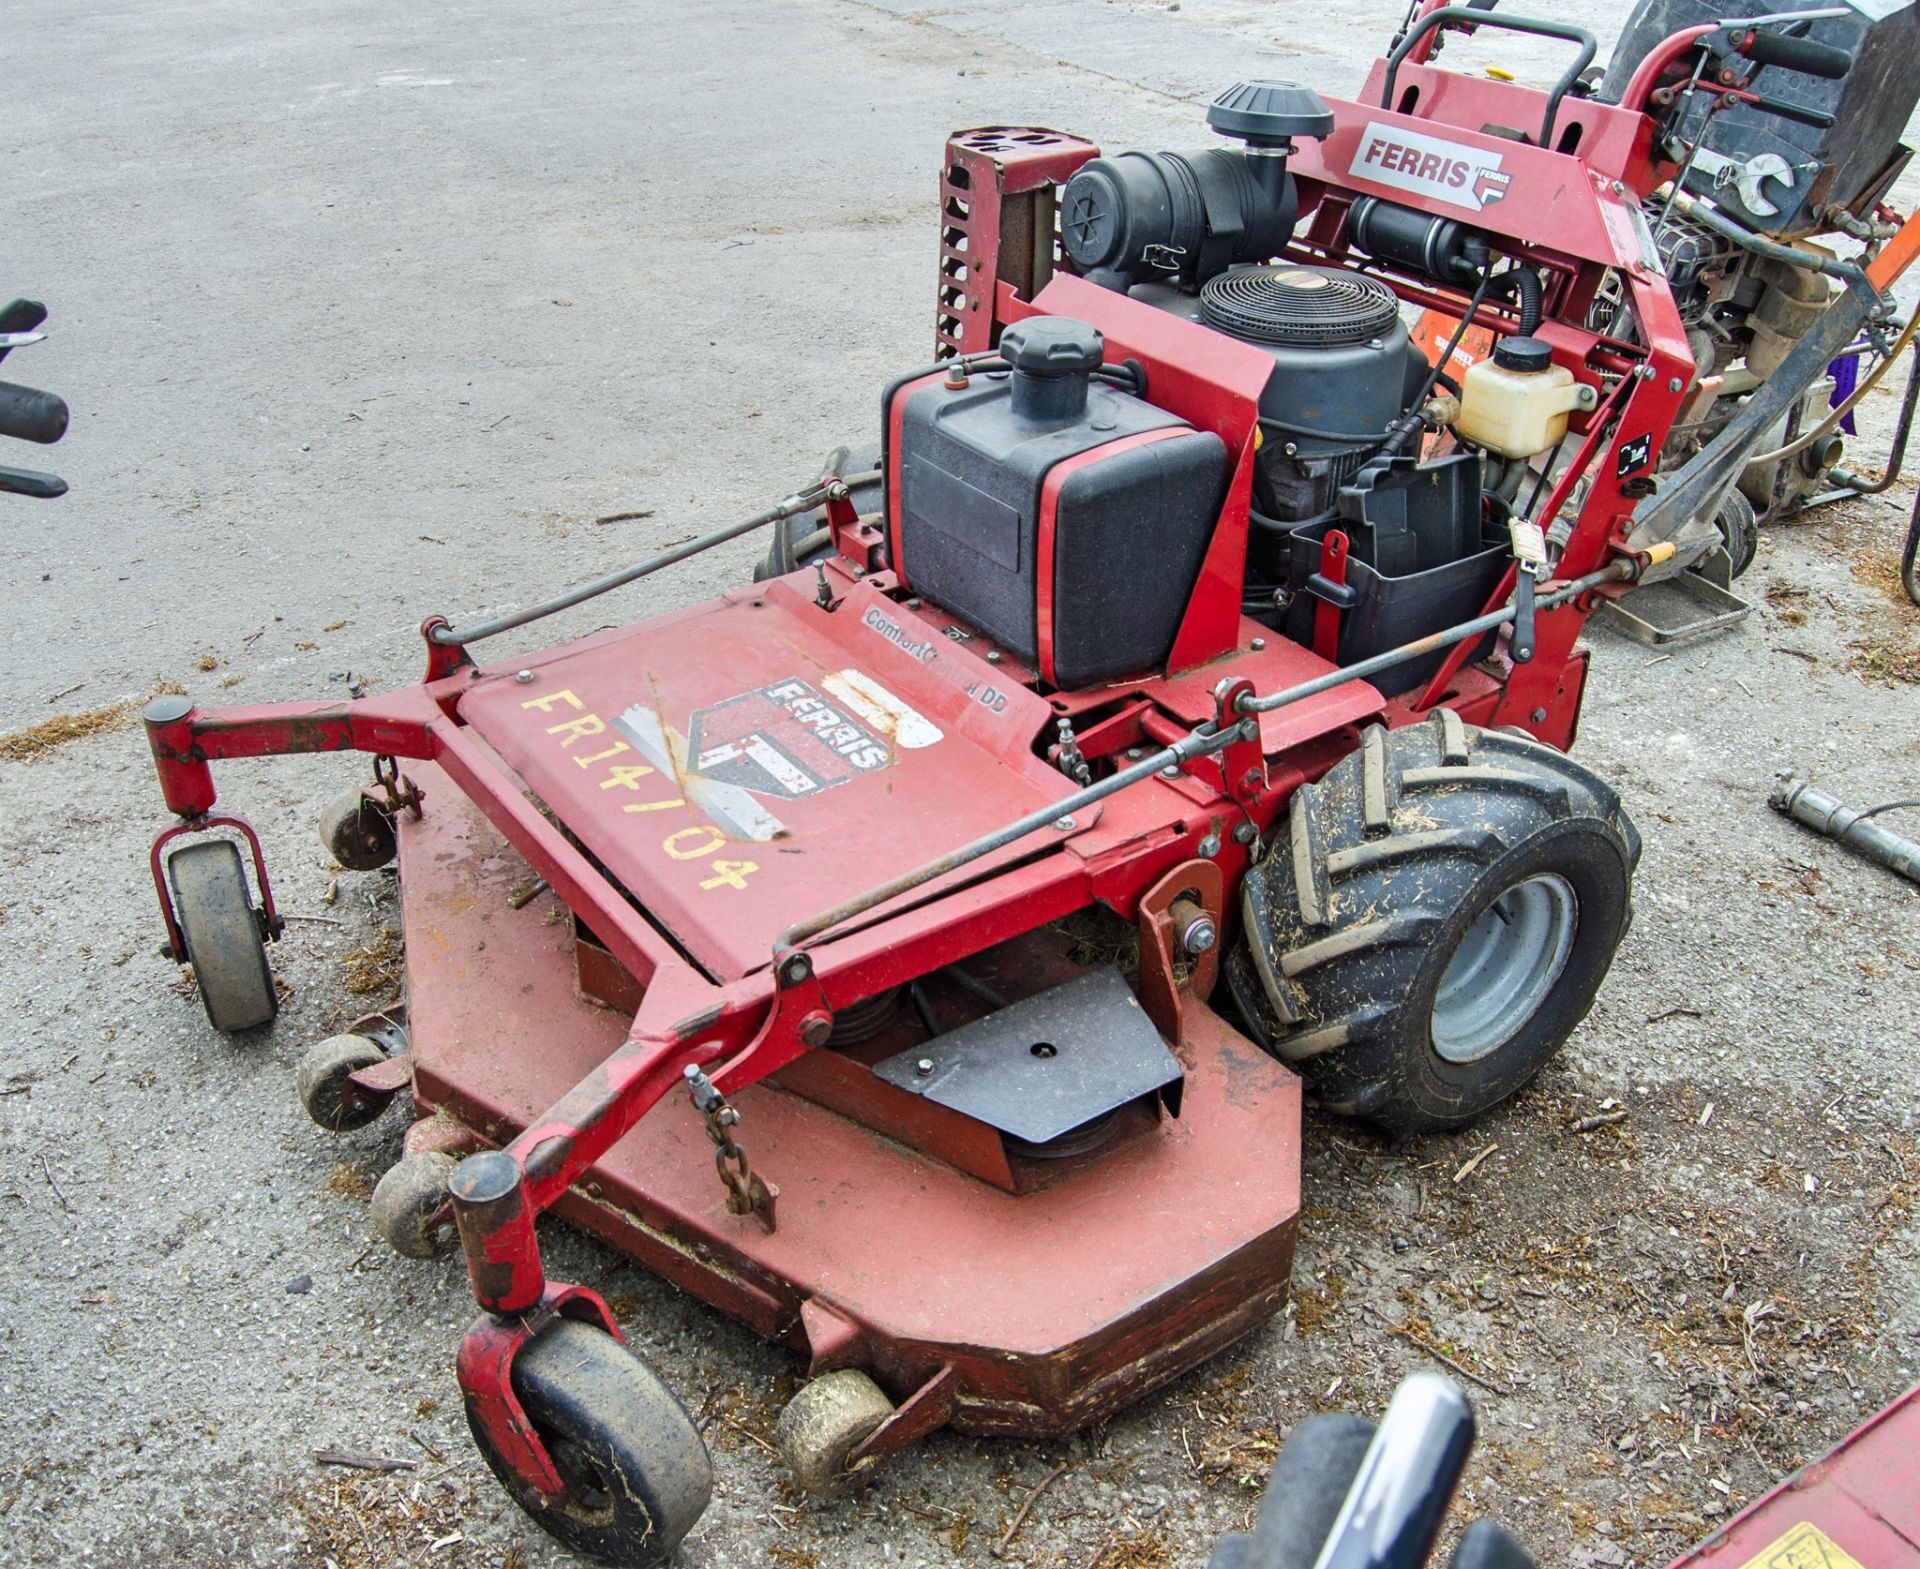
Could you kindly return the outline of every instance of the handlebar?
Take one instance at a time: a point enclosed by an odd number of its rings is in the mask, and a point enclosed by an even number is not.
[[[0,381],[0,436],[9,436],[45,445],[59,441],[68,428],[69,410],[63,399],[52,393]]]
[[[1420,1569],[1431,1550],[1475,1439],[1474,1411],[1457,1385],[1433,1373],[1415,1373],[1400,1384],[1351,1485],[1318,1556],[1314,1569]]]
[[[1743,55],[1762,65],[1770,65],[1824,79],[1837,80],[1846,76],[1852,67],[1853,57],[1846,49],[1757,27],[1732,29],[1728,42]]]
[[[1574,25],[1520,16],[1508,16],[1466,5],[1449,5],[1428,13],[1419,20],[1389,55],[1381,107],[1392,110],[1398,68],[1435,28],[1451,24],[1493,28],[1561,39],[1581,46],[1575,63],[1564,73],[1550,92],[1539,139],[1540,146],[1551,146],[1553,129],[1562,100],[1592,63],[1599,47],[1594,33]]]

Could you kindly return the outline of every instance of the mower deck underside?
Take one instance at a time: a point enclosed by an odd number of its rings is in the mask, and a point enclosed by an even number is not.
[[[812,1354],[814,1367],[865,1366],[898,1399],[954,1366],[952,1424],[968,1431],[1036,1435],[1072,1430],[1190,1367],[1272,1315],[1285,1300],[1299,1199],[1299,1082],[1202,1005],[1189,1002],[1178,1052],[1187,1074],[1180,1114],[1019,1197],[768,1083],[739,1093],[740,1138],[758,1171],[779,1188],[776,1231],[728,1211],[701,1119],[680,1094],[667,1097],[557,1206],[562,1214],[763,1334]],[[577,991],[574,923],[551,895],[512,911],[506,897],[530,870],[437,769],[420,769],[427,811],[401,826],[400,846],[415,1094],[422,1114],[443,1111],[494,1144],[509,1140],[622,1043],[627,1018]]]

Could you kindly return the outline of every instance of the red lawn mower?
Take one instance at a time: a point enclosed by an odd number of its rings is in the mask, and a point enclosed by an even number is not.
[[[350,700],[215,710],[161,697],[144,716],[168,809],[151,858],[173,956],[192,965],[214,1026],[245,1033],[276,1011],[265,947],[281,924],[255,833],[215,799],[213,762],[309,750],[371,753],[374,779],[326,814],[322,839],[347,868],[399,865],[406,1003],[317,1046],[300,1067],[301,1098],[323,1127],[358,1126],[406,1090],[418,1119],[373,1200],[379,1229],[410,1255],[456,1230],[481,1310],[458,1355],[469,1421],[487,1463],[543,1529],[605,1563],[659,1564],[705,1508],[712,1472],[696,1428],[591,1291],[545,1277],[535,1222],[551,1210],[806,1358],[811,1378],[778,1421],[779,1450],[803,1487],[831,1494],[932,1428],[1035,1437],[1076,1429],[1194,1366],[1282,1307],[1295,1243],[1301,1092],[1397,1134],[1462,1126],[1527,1083],[1586,1013],[1626,926],[1639,841],[1612,788],[1568,758],[1589,663],[1579,630],[1596,607],[1728,548],[1715,512],[1750,454],[1860,331],[1887,352],[1885,288],[1920,244],[1920,227],[1878,232],[1897,153],[1811,199],[1870,227],[1861,262],[1743,227],[1693,187],[1672,127],[1705,99],[1713,127],[1776,112],[1757,72],[1838,92],[1883,25],[1841,47],[1773,26],[1701,24],[1661,36],[1610,101],[1598,96],[1592,36],[1562,24],[1428,5],[1351,102],[1260,81],[1224,93],[1207,119],[1233,146],[1109,157],[1075,136],[1005,126],[955,135],[942,174],[937,357],[885,390],[876,445],[771,510],[540,605],[465,627],[428,619],[422,684]],[[1754,262],[1804,270],[1827,304],[1681,465],[1668,464],[1670,431],[1704,378],[1647,212],[1660,202]],[[761,527],[775,535],[758,580],[709,602],[492,667],[473,662],[479,642]],[[1445,28],[1546,33],[1576,53],[1551,92],[1440,71],[1429,59]],[[1402,319],[1416,309],[1450,324],[1431,358]],[[1758,310],[1765,283],[1718,304]]]

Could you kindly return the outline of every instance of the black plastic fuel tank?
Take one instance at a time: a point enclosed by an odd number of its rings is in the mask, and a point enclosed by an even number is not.
[[[1224,442],[1096,376],[1105,346],[1096,328],[1064,318],[1038,317],[1007,327],[999,345],[1010,372],[972,375],[963,388],[936,379],[888,390],[885,462],[899,480],[897,573],[913,592],[954,613],[1064,688],[1148,670],[1166,659],[1185,611],[1221,505],[1227,467]]]

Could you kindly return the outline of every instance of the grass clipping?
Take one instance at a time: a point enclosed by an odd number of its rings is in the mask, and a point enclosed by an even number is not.
[[[344,956],[340,962],[345,989],[353,995],[362,996],[398,993],[404,973],[404,949],[400,933],[390,928],[382,931],[371,943]]]
[[[39,760],[67,742],[125,727],[144,704],[156,696],[184,694],[185,688],[176,682],[163,679],[145,697],[129,699],[99,708],[75,713],[64,713],[0,738],[0,761],[25,762]]]

